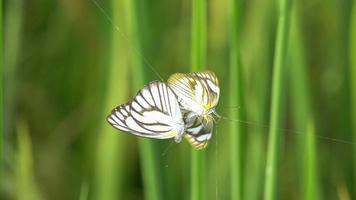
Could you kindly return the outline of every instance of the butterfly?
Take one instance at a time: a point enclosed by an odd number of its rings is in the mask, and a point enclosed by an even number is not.
[[[167,82],[169,86],[176,95],[178,99],[178,101],[182,108],[184,110],[192,112],[197,116],[208,117],[210,114],[215,113],[215,108],[218,102],[220,93],[219,85],[219,81],[214,72],[207,70],[208,71],[189,73],[186,74],[182,73],[176,73],[170,76]]]
[[[167,85],[166,83],[158,81],[153,81],[140,90],[134,98],[129,102],[119,106],[112,110],[111,114],[107,117],[107,121],[114,127],[120,130],[131,133],[135,135],[149,138],[162,139],[174,138],[176,142],[180,142],[185,130],[185,124],[183,120],[181,111],[176,97],[172,91]]]
[[[210,71],[198,72],[185,74],[179,73],[173,74],[169,79],[167,84],[162,82],[156,81],[150,83],[140,90],[133,100],[114,109],[111,114],[107,117],[107,121],[114,127],[120,130],[129,132],[135,135],[150,138],[161,139],[174,138],[176,142],[180,142],[183,136],[197,149],[204,149],[207,145],[212,136],[213,126],[213,118],[211,114],[215,112],[215,107],[217,104],[219,96],[219,91],[218,80],[214,73]]]
[[[191,112],[185,112],[184,114],[185,118],[184,118],[186,125],[186,131],[185,129],[186,134],[184,136],[190,144],[198,150],[200,150],[206,148],[212,136],[213,126],[213,122],[214,121],[209,118],[199,118],[201,117],[195,115]]]
[[[170,76],[167,82],[169,86],[176,95],[184,116],[185,122],[187,127],[185,137],[195,148],[202,149],[206,147],[212,136],[214,119],[213,114],[219,116],[216,112],[215,108],[217,105],[219,98],[220,92],[218,79],[214,72],[206,70],[208,71],[197,72],[185,74],[183,73],[176,73]]]

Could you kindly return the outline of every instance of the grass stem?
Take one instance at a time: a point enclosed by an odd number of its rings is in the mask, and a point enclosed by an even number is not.
[[[305,138],[305,145],[306,149],[304,161],[304,169],[303,167],[304,173],[304,179],[303,183],[304,187],[303,192],[304,190],[304,198],[302,199],[309,200],[316,200],[320,198],[318,198],[317,169],[317,163],[315,133],[315,127],[314,122],[312,118],[309,119],[307,126],[307,130]]]
[[[268,148],[266,166],[264,197],[265,200],[272,200],[276,199],[277,191],[277,183],[279,167],[279,160],[280,144],[282,135],[278,130],[282,124],[283,104],[284,95],[283,90],[284,81],[286,42],[287,44],[288,26],[289,24],[288,19],[289,9],[288,0],[278,0],[278,19],[276,40],[274,60],[273,67],[272,90],[271,108]]]
[[[124,171],[123,165],[126,146],[126,142],[124,140],[124,133],[121,133],[112,127],[106,122],[105,118],[118,103],[122,103],[127,101],[128,93],[128,89],[125,84],[129,81],[128,76],[128,69],[125,57],[127,56],[125,48],[121,46],[121,35],[113,28],[111,28],[111,33],[107,34],[111,36],[109,43],[110,49],[109,51],[106,65],[108,66],[107,73],[107,89],[105,99],[103,122],[98,139],[98,145],[96,161],[97,166],[95,167],[96,171],[95,188],[95,199],[104,199],[111,200],[124,198],[123,193],[123,187],[122,183],[123,179]],[[111,1],[112,18],[113,24],[119,24],[118,22],[122,13],[118,12],[121,8],[121,4],[116,0]]]
[[[300,129],[305,130],[306,134],[301,134],[298,139],[298,144],[296,147],[297,157],[301,158],[300,167],[302,169],[301,182],[302,187],[298,188],[301,192],[304,200],[317,199],[318,179],[316,166],[317,164],[316,150],[315,135],[315,130],[312,111],[310,92],[310,86],[307,74],[307,64],[305,56],[302,35],[300,30],[301,24],[298,10],[299,4],[295,1],[292,11],[289,49],[290,54],[289,55],[290,59],[289,62],[291,66],[289,69],[289,79],[291,82],[291,89],[293,109],[293,119],[294,125]]]
[[[3,49],[4,45],[3,40],[3,2],[4,1],[0,0],[0,174],[2,170],[1,167],[2,169],[3,154],[2,156],[3,150],[4,130],[4,109],[3,111],[4,105],[3,101],[4,87],[3,73],[4,71],[4,58],[3,53],[4,53]]]
[[[240,63],[240,39],[239,41],[240,33],[240,0],[231,0],[230,23],[230,28],[231,32],[230,38],[231,42],[230,55],[230,73],[229,82],[230,90],[229,94],[230,101],[230,105],[236,105],[242,108],[244,107],[243,98],[243,92],[242,69]],[[230,168],[231,172],[231,199],[243,199],[243,143],[244,132],[242,124],[236,123],[230,123],[231,144],[230,146],[231,164]],[[236,110],[231,110],[230,116],[234,119],[244,119],[244,109],[239,109],[237,113]]]
[[[205,0],[193,0],[192,10],[191,41],[191,71],[198,71],[204,69],[206,62],[206,57],[207,47],[206,42],[207,38],[206,33],[207,29],[206,14],[207,5]],[[206,189],[205,178],[206,174],[205,157],[205,151],[198,151],[192,148],[191,153],[191,200],[199,200],[206,199]]]
[[[35,180],[35,175],[32,143],[27,124],[23,120],[19,120],[17,124],[17,140],[18,144],[17,161],[16,167],[17,183],[17,198],[20,199],[38,200],[42,199],[41,193]]]
[[[157,155],[155,146],[152,140],[139,138],[139,149],[141,165],[142,177],[143,175],[144,195],[145,199],[150,200],[158,200],[162,198],[161,195],[163,194],[160,175],[159,171],[161,171],[159,168]],[[138,30],[138,25],[140,24],[140,20],[138,19],[137,6],[138,1],[126,0],[125,3],[126,11],[128,12],[126,17],[128,26],[129,34],[134,45],[135,49],[141,49],[141,41],[143,38],[138,37],[141,35]],[[134,77],[133,84],[134,94],[146,84],[147,84],[147,78],[145,75],[145,67],[143,64],[143,57],[136,54],[131,54],[131,58],[130,60],[132,67],[132,77]]]
[[[356,102],[356,0],[352,0],[352,6],[351,13],[349,38],[350,44],[349,48],[350,50],[349,54],[350,70],[350,78],[351,100],[351,121],[352,119],[351,124],[353,125],[352,130],[353,128],[353,137],[355,141],[356,139],[356,106],[354,102]],[[354,181],[353,179],[355,185],[356,182],[356,147],[354,147]],[[354,191],[354,195],[356,196],[356,190],[352,190]]]

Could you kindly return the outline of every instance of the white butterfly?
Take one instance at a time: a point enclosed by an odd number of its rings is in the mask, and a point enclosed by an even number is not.
[[[189,74],[178,73],[171,75],[167,82],[169,86],[176,95],[182,110],[187,128],[185,136],[190,143],[198,149],[202,149],[206,147],[212,136],[214,119],[212,114],[216,114],[215,109],[219,99],[220,92],[218,79],[212,71],[205,71],[201,72],[187,73]]]
[[[151,82],[138,92],[132,101],[117,107],[112,112],[107,118],[108,122],[117,129],[131,133],[135,135],[150,138],[161,139],[174,138],[176,142],[180,142],[183,135],[196,149],[204,149],[207,145],[212,136],[213,126],[213,116],[210,114],[215,113],[215,107],[217,104],[219,96],[219,91],[218,80],[214,73],[210,71],[184,74],[178,73],[171,76],[168,81],[168,87],[165,83],[157,81]]]
[[[181,111],[176,97],[170,88],[165,83],[156,81],[150,83],[140,90],[133,100],[114,109],[111,114],[107,117],[107,121],[114,127],[123,131],[129,132],[135,135],[149,138],[162,139],[173,138],[174,136],[176,142],[180,142],[185,130],[185,124],[183,120]]]

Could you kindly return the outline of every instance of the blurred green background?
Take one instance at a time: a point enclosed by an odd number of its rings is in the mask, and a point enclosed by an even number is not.
[[[158,80],[157,72],[165,81],[173,72],[190,72],[191,56],[192,1],[134,0],[60,0],[56,1],[40,0],[2,0],[2,50],[3,126],[1,138],[0,199],[190,199],[191,146],[185,141],[178,144],[172,142],[143,139],[113,129],[105,120],[111,109],[130,100],[142,86],[152,80]],[[277,187],[277,196],[281,199],[356,199],[356,193],[356,70],[356,2],[351,0],[297,0],[290,4],[288,25],[289,29],[285,55],[283,92],[284,96],[283,124],[278,130],[281,136],[281,143]],[[243,104],[237,104],[229,100],[231,86],[229,81],[231,22],[231,2],[227,0],[206,0],[207,38],[207,54],[206,67],[215,72],[220,80],[221,96],[217,110],[224,117],[217,123],[213,138],[205,152],[205,170],[204,185],[207,199],[231,199],[231,154],[230,139],[235,130],[229,128],[232,123],[243,128],[243,143],[240,149],[242,157],[242,199],[263,199],[268,139],[272,75],[278,13],[277,2],[256,0],[240,1],[239,14],[239,63],[243,74],[239,80],[243,88]],[[235,112],[245,112],[244,118],[238,119],[229,115]]]

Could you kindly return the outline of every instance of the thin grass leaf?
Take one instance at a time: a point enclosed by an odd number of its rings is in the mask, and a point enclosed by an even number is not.
[[[206,67],[206,63],[207,43],[206,45],[207,39],[207,17],[206,10],[207,8],[206,1],[202,0],[193,0],[192,3],[192,13],[191,36],[191,70],[194,71],[198,71],[203,69]]]
[[[17,188],[17,198],[20,199],[38,200],[42,199],[42,197],[37,184],[36,185],[34,170],[33,155],[32,148],[32,144],[29,132],[27,125],[24,121],[20,121],[17,125],[17,137],[18,143],[17,162],[16,166]]]
[[[84,181],[83,181],[81,185],[80,191],[79,200],[88,200],[89,192],[89,186],[88,182]]]
[[[192,14],[191,37],[191,71],[198,71],[204,69],[206,64],[206,46],[207,48],[206,42],[207,38],[206,37],[207,25],[206,12],[207,6],[205,0],[192,0]],[[206,164],[205,151],[198,151],[192,148],[191,153],[191,181],[190,185],[191,189],[191,193],[190,200],[201,200],[206,199]]]
[[[152,200],[157,200],[162,199],[162,189],[160,173],[159,172],[161,171],[158,164],[157,151],[154,145],[154,141],[147,139],[139,138],[139,149],[141,165],[142,177],[143,175],[144,195],[145,199]],[[135,49],[141,50],[141,39],[139,30],[137,26],[141,23],[138,18],[137,7],[138,9],[137,1],[127,0],[125,2],[125,9],[127,12],[126,18],[128,26],[128,30]],[[145,74],[146,72],[146,66],[143,65],[143,56],[131,53],[130,61],[132,68],[133,86],[133,93],[137,93],[137,91],[143,87],[147,82]]]
[[[276,40],[275,49],[273,68],[272,90],[271,109],[268,146],[267,155],[265,180],[264,199],[267,200],[272,200],[276,199],[277,193],[277,181],[279,176],[278,172],[279,168],[279,157],[281,137],[282,135],[279,129],[282,123],[283,109],[283,95],[284,97],[283,84],[284,86],[285,56],[289,21],[289,9],[288,0],[278,0],[278,19]]]
[[[12,127],[15,127],[16,125],[12,123],[13,114],[14,110],[14,102],[16,91],[16,84],[17,86],[16,77],[16,72],[19,59],[19,55],[21,52],[20,46],[22,37],[21,36],[22,27],[23,19],[23,0],[15,0],[7,2],[6,6],[4,22],[4,49],[7,49],[4,52],[4,60],[0,60],[4,65],[3,71],[4,93],[4,109],[4,113],[3,113],[6,118],[4,118],[4,132],[13,132]]]
[[[233,119],[244,119],[244,112],[243,91],[242,70],[240,62],[240,39],[239,41],[240,33],[240,0],[232,0],[230,7],[231,7],[230,14],[230,28],[231,32],[230,38],[231,42],[230,55],[230,65],[229,80],[230,90],[229,95],[230,101],[230,105],[236,105],[242,107],[238,111],[234,110],[231,110],[230,115]],[[243,195],[243,157],[244,151],[243,146],[244,130],[241,123],[230,123],[230,130],[231,140],[230,144],[231,158],[230,166],[231,180],[231,199],[242,199]]]
[[[102,199],[111,200],[124,198],[123,189],[123,176],[125,173],[123,165],[126,154],[126,143],[124,139],[124,134],[113,128],[106,122],[105,118],[114,107],[119,103],[126,102],[128,97],[128,90],[126,86],[128,81],[128,67],[126,59],[126,49],[120,45],[122,41],[121,35],[113,28],[110,28],[111,32],[107,35],[111,35],[110,48],[107,60],[109,59],[107,77],[107,90],[105,98],[104,112],[105,113],[102,118],[102,126],[99,132],[98,141],[98,146],[96,158],[96,164],[95,189],[95,199]],[[119,10],[123,10],[120,1],[111,0],[112,16],[112,20],[113,24],[118,24],[122,14]]]
[[[306,136],[305,140],[306,144],[306,154],[304,162],[304,179],[303,183],[304,187],[304,193],[303,195],[305,200],[315,200],[319,199],[318,192],[318,184],[317,163],[316,146],[315,127],[313,119],[310,119],[308,122]]]
[[[293,117],[294,125],[300,129],[305,130],[306,134],[299,134],[298,143],[296,151],[298,152],[298,158],[302,158],[301,162],[299,162],[302,170],[302,177],[300,190],[304,199],[309,200],[319,199],[317,197],[318,180],[316,165],[317,161],[316,154],[315,131],[311,106],[310,87],[309,81],[307,75],[307,67],[303,42],[300,30],[300,24],[298,12],[299,6],[297,2],[294,4],[292,12],[289,50],[290,54],[290,59],[289,80],[291,81],[291,85],[293,110]]]
[[[14,102],[16,91],[15,91],[17,83],[16,81],[16,71],[19,59],[21,41],[22,37],[21,36],[23,16],[23,1],[20,0],[8,1],[6,5],[6,11],[3,7],[3,2],[1,1],[0,21],[1,29],[5,29],[0,31],[1,37],[0,36],[1,44],[0,48],[1,54],[0,65],[1,74],[0,72],[1,100],[1,108],[0,143],[0,175],[3,175],[3,162],[8,159],[8,155],[3,154],[2,150],[7,148],[4,139],[5,133],[13,133],[19,130],[13,130],[17,125],[13,119],[14,114]],[[28,187],[27,182],[23,183],[21,176],[22,174],[27,175],[27,173],[23,173],[22,168],[17,168],[17,184],[23,184],[23,187]],[[18,156],[18,162],[24,162],[22,149],[19,149]],[[26,189],[18,185],[18,190]],[[4,21],[1,19],[4,15]],[[20,138],[18,138],[18,142],[20,142]],[[4,49],[8,49],[5,52]],[[4,26],[1,24],[4,23]]]
[[[3,159],[3,149],[4,129],[4,100],[3,102],[4,95],[3,97],[4,91],[4,82],[3,78],[4,66],[4,59],[3,52],[4,54],[3,47],[4,47],[3,40],[3,2],[4,1],[0,0],[0,174],[2,170],[2,168],[1,170]]]
[[[244,18],[247,22],[243,29],[243,35],[242,32],[240,38],[241,53],[243,57],[243,70],[244,88],[250,88],[244,91],[244,97],[249,101],[244,103],[247,113],[244,119],[259,122],[266,122],[268,118],[266,110],[270,107],[268,101],[270,91],[269,84],[272,57],[270,39],[274,33],[270,30],[273,21],[271,15],[273,11],[274,4],[269,1],[252,1],[249,6],[251,10],[245,12],[251,16]],[[263,187],[265,164],[265,144],[267,127],[245,127],[247,131],[243,140],[245,144],[244,154],[249,158],[245,161],[244,180],[244,194],[243,199],[250,200],[261,199],[263,192]],[[245,6],[240,12],[246,10]]]
[[[349,37],[350,45],[349,49],[350,49],[349,55],[350,63],[350,78],[351,100],[351,123],[353,126],[353,134],[354,142],[356,139],[356,106],[354,102],[356,102],[356,0],[352,1],[352,6],[350,18],[350,28]],[[353,171],[354,177],[354,184],[356,181],[356,145],[354,148],[354,173]],[[356,196],[356,190],[354,190],[354,194],[352,195]]]

